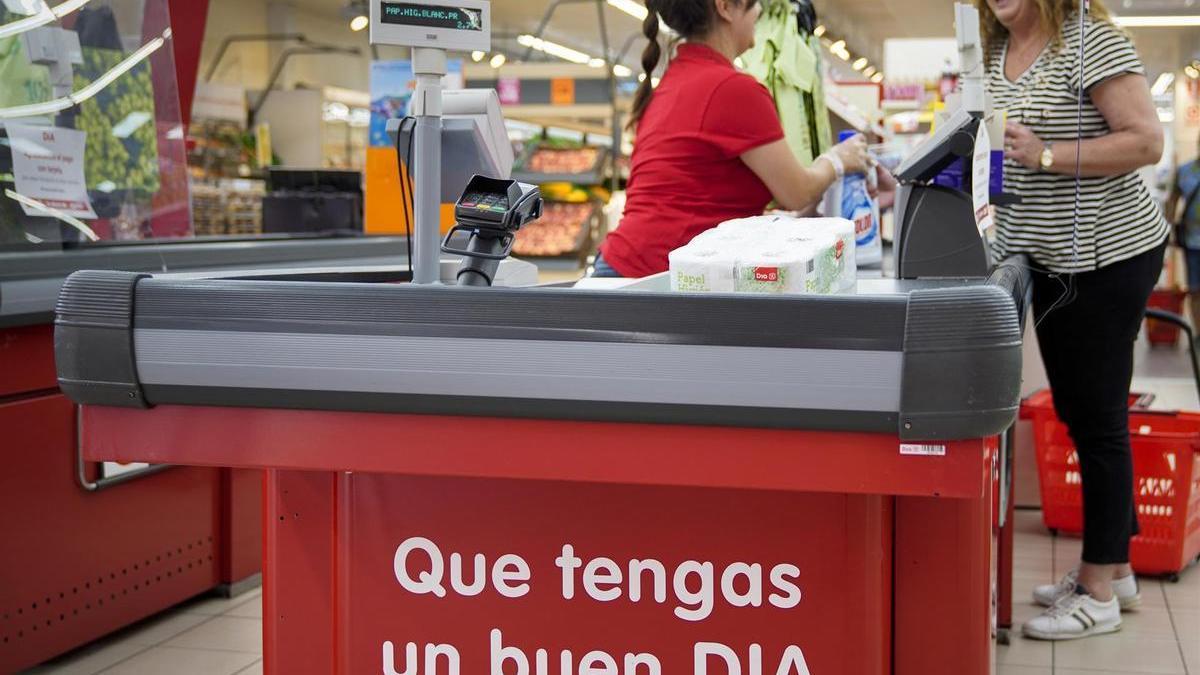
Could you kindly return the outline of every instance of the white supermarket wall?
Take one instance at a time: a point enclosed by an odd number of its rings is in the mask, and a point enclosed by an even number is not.
[[[348,22],[335,15],[292,6],[286,2],[258,0],[211,0],[201,57],[201,76],[206,73],[223,39],[231,35],[277,33],[302,33],[312,42],[361,49],[361,56],[341,55],[296,55],[290,60],[276,88],[289,89],[299,84],[318,86],[335,86],[363,91],[368,89],[370,53],[366,32],[355,33],[349,30]],[[265,86],[271,70],[286,47],[285,44],[239,43],[230,47],[213,78],[214,82],[240,85],[252,90]],[[402,50],[381,51],[383,58],[403,58]]]

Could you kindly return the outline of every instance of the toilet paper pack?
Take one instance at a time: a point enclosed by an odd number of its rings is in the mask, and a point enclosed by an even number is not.
[[[803,219],[774,215],[728,221],[699,235],[689,244],[669,254],[673,290],[689,292],[719,292],[826,294],[854,291],[857,271],[854,256],[854,225],[843,219]]]
[[[669,256],[670,277],[672,290],[678,292],[689,292],[732,293],[737,289],[735,284],[737,257],[735,249],[711,247],[701,243],[694,243],[671,252]]]

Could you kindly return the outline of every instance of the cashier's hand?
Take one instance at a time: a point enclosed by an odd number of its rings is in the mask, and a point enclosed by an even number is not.
[[[841,160],[844,166],[846,174],[865,173],[874,166],[874,160],[870,157],[865,137],[859,134],[836,146],[832,150]]]
[[[1045,147],[1044,142],[1036,136],[1032,130],[1022,124],[1009,121],[1005,129],[1005,148],[1006,158],[1014,160],[1027,169],[1037,172],[1041,167],[1041,156]]]

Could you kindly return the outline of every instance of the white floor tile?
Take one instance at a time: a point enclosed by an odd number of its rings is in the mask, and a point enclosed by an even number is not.
[[[1053,675],[1053,671],[1048,667],[1021,666],[1005,665],[1000,665],[997,671],[997,675]]]
[[[152,646],[162,643],[184,632],[209,619],[206,615],[189,613],[177,608],[158,615],[120,632],[113,636],[114,641],[122,641],[137,645]]]
[[[214,618],[166,642],[166,646],[202,649],[217,649],[262,654],[262,621],[257,619],[223,616]]]
[[[1166,640],[1175,640],[1176,635],[1175,628],[1170,615],[1164,608],[1146,606],[1140,610],[1124,612],[1122,616],[1123,624],[1121,633],[1122,637],[1133,637]]]
[[[113,642],[105,640],[70,653],[27,671],[26,675],[42,674],[65,675],[91,675],[120,662],[148,648],[147,647],[127,642]]]
[[[243,670],[238,672],[236,675],[263,675],[264,669],[263,661],[260,660]]]
[[[1176,640],[1157,640],[1116,634],[1056,643],[1054,659],[1056,668],[1068,668],[1102,670],[1131,674],[1183,675],[1185,671]]]
[[[262,619],[262,598],[259,596],[232,609],[226,612],[225,616]]]
[[[997,645],[997,663],[1004,665],[1016,665],[1046,667],[1052,666],[1052,648],[1050,643],[1025,639],[1020,636],[1020,626],[1016,625],[1013,631],[1012,641],[1010,645]]]
[[[252,664],[258,658],[251,654],[227,651],[176,648],[162,646],[152,648],[103,672],[104,675],[232,675]]]

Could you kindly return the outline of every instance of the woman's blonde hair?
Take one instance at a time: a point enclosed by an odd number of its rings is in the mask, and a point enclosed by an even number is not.
[[[1062,46],[1064,24],[1070,16],[1079,10],[1081,0],[1030,0],[1036,5],[1043,28],[1053,35],[1052,44],[1055,49]],[[991,59],[992,47],[1003,43],[1008,38],[1008,31],[1000,22],[989,6],[987,0],[974,0],[981,14],[981,31],[986,56]],[[1092,0],[1089,14],[1093,19],[1112,24],[1112,16],[1102,0]]]

